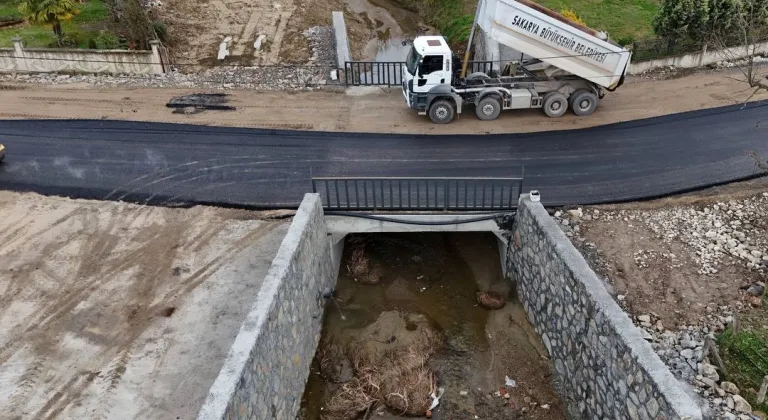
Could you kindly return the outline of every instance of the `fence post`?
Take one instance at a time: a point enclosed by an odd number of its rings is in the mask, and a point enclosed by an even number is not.
[[[15,68],[17,71],[24,72],[29,72],[28,65],[26,59],[22,40],[19,36],[15,36],[12,40],[14,46]]]
[[[160,48],[161,42],[157,39],[149,41],[151,49],[152,56],[150,68],[150,74],[160,74],[164,73],[163,69],[163,65],[162,58],[160,52]]]

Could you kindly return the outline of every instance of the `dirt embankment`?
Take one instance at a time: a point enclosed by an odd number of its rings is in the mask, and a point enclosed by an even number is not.
[[[257,220],[260,214],[211,208],[175,209],[136,206],[122,203],[76,200],[0,191],[0,384],[0,410],[5,418],[33,419],[74,418],[190,418],[196,415],[257,292],[261,279],[241,278],[218,271],[238,259],[242,250],[276,234],[277,242],[270,245],[278,249],[282,224]],[[257,269],[254,264],[237,269]]]

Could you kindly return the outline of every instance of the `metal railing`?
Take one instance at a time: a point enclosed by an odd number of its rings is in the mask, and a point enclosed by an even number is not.
[[[401,177],[312,177],[313,192],[321,194],[324,210],[376,210],[471,211],[504,210],[516,209],[523,186],[523,178],[461,178],[439,177],[405,178]]]
[[[406,62],[382,62],[356,61],[354,62],[345,62],[344,75],[344,80],[347,86],[395,86],[402,84],[402,70]]]
[[[362,61],[350,61],[345,62],[344,73],[344,81],[347,86],[396,86],[402,84],[402,72],[406,62],[384,62]],[[494,61],[469,61],[468,74],[475,72],[483,72],[490,75],[494,70]]]

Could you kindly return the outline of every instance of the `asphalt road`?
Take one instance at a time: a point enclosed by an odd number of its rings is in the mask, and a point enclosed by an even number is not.
[[[305,193],[311,191],[310,176],[478,176],[501,177],[518,176],[525,166],[525,190],[539,189],[544,205],[589,204],[651,198],[759,175],[750,151],[768,156],[768,102],[757,102],[578,130],[509,135],[439,136],[309,132],[226,128],[100,120],[70,121],[0,121],[0,141],[8,147],[6,161],[0,167],[0,188],[80,197],[155,203],[209,203],[263,207],[296,207]]]

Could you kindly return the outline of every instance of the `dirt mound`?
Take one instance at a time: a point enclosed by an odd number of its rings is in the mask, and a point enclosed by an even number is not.
[[[356,419],[364,412],[374,409],[378,404],[383,404],[401,414],[414,415],[424,415],[431,401],[430,395],[435,391],[435,381],[433,372],[427,365],[428,358],[437,351],[442,344],[442,337],[429,323],[425,316],[418,314],[404,314],[396,311],[382,312],[374,323],[360,330],[342,356],[335,350],[328,350],[329,358],[343,357],[352,362],[355,377],[345,383],[326,400],[323,419],[329,420]],[[338,378],[339,372],[338,366],[343,366],[345,362],[333,361],[326,361],[320,365],[328,366],[330,375]]]
[[[374,263],[366,256],[365,249],[365,243],[354,244],[347,268],[350,274],[354,279],[362,284],[372,285],[380,283],[381,277],[381,270],[379,266]]]

